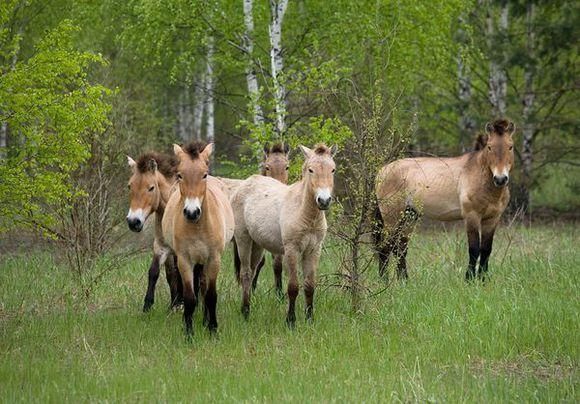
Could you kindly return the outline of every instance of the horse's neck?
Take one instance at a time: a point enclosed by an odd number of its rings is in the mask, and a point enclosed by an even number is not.
[[[309,227],[315,227],[315,225],[325,220],[324,212],[319,209],[315,202],[315,198],[314,194],[310,189],[306,181],[302,180],[299,184],[299,188],[301,195],[301,202],[299,210],[300,214],[299,215],[300,219]]]
[[[163,214],[165,208],[174,188],[173,186],[174,184],[167,180],[162,174],[158,173],[157,176],[158,184],[160,195],[159,205],[157,211],[155,212]]]

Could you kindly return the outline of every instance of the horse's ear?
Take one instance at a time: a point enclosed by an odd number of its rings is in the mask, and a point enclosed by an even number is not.
[[[154,172],[158,169],[158,165],[155,159],[154,160],[153,158],[149,160],[148,165],[148,169],[153,172]]]
[[[336,144],[334,144],[330,149],[330,153],[332,157],[334,157],[338,151],[338,148]]]
[[[263,149],[263,150],[265,157],[269,157],[268,156],[270,153],[270,148],[269,143],[265,143]]]
[[[201,151],[200,156],[201,156],[207,161],[209,161],[209,159],[214,149],[214,143],[208,143],[205,148]]]
[[[515,125],[514,123],[510,121],[506,129],[506,133],[510,135],[510,136],[514,134],[516,129]]]
[[[288,143],[285,142],[283,143],[284,147],[284,152],[288,158],[288,156],[290,151],[290,147]]]
[[[485,132],[489,135],[491,135],[494,131],[494,127],[492,123],[491,122],[487,122],[485,126]]]
[[[173,146],[174,154],[178,157],[185,153],[182,148],[178,145],[177,144],[173,144]]]
[[[310,159],[314,154],[313,150],[312,150],[305,146],[301,145],[299,145],[299,146],[303,153],[306,159]]]
[[[137,165],[134,159],[127,155],[127,161],[130,168],[134,171],[135,171]]]

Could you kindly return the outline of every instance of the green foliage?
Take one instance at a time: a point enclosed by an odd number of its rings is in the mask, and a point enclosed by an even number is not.
[[[0,83],[0,121],[7,123],[11,136],[7,153],[0,166],[0,230],[5,230],[13,226],[27,225],[48,226],[54,222],[55,214],[48,211],[47,207],[63,208],[63,202],[73,196],[75,191],[70,184],[70,174],[89,157],[89,149],[86,137],[104,129],[109,109],[106,98],[111,92],[104,87],[90,83],[87,70],[94,64],[105,63],[99,55],[74,50],[73,35],[78,29],[68,20],[64,20],[36,44],[34,55],[26,60],[19,61],[12,67],[6,60],[0,68],[2,72]],[[2,50],[6,55],[16,52],[15,46],[11,49],[4,44]],[[1,19],[6,25],[8,19],[5,13]]]

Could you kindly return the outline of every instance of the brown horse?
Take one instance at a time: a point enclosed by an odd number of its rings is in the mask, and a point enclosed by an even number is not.
[[[153,304],[156,284],[158,279],[160,266],[165,265],[166,277],[170,288],[171,298],[171,307],[176,307],[182,303],[182,291],[181,278],[177,270],[175,258],[163,237],[161,224],[167,202],[173,190],[173,186],[175,182],[178,162],[175,157],[154,153],[148,153],[143,155],[136,161],[127,155],[129,165],[133,173],[128,183],[130,202],[130,207],[127,217],[127,222],[129,229],[135,232],[140,232],[149,216],[155,212],[155,236],[153,248],[153,258],[149,270],[147,291],[144,300],[143,312],[149,311]]]
[[[322,244],[327,232],[327,224],[324,211],[330,207],[334,182],[335,164],[332,157],[334,150],[319,144],[314,150],[300,146],[305,156],[302,180],[289,186],[271,178],[255,175],[243,181],[233,192],[230,198],[236,219],[235,238],[238,248],[241,266],[240,276],[243,290],[242,312],[247,319],[250,309],[251,283],[254,277],[254,271],[262,256],[264,249],[284,257],[283,261],[289,276],[288,289],[289,305],[286,320],[289,326],[295,325],[295,303],[299,290],[297,268],[300,262],[303,270],[307,320],[313,316],[313,298],[315,289],[316,275]]]
[[[208,175],[209,158],[213,150],[213,143],[207,145],[195,142],[182,148],[174,144],[174,150],[179,162],[177,178],[179,191],[173,193],[168,202],[162,223],[164,238],[169,241],[177,257],[178,268],[183,282],[184,314],[185,331],[188,337],[192,335],[192,317],[199,298],[199,291],[204,297],[204,323],[211,332],[215,332],[218,326],[216,314],[217,296],[216,283],[221,263],[221,255],[226,245],[233,238],[234,224],[233,212],[222,182]]]
[[[289,154],[289,145],[277,143],[271,147],[267,144],[264,145],[264,154],[263,161],[260,165],[260,171],[261,175],[274,178],[284,184],[288,184]],[[273,269],[275,281],[275,288],[278,296],[283,297],[282,287],[283,255],[272,255],[273,263]],[[252,284],[253,291],[256,289],[258,278],[265,261],[264,256],[257,266]],[[237,251],[235,251],[235,262],[237,276],[239,280],[240,263]]]
[[[407,278],[406,259],[408,240],[414,224],[419,215],[442,221],[464,220],[466,226],[469,248],[469,263],[466,275],[467,280],[476,277],[476,264],[479,257],[478,276],[483,279],[488,270],[488,262],[492,249],[493,236],[501,216],[509,201],[509,190],[507,186],[514,159],[512,135],[515,131],[514,123],[502,119],[486,125],[486,134],[478,136],[474,151],[455,158],[438,158],[430,157],[401,159],[384,166],[377,175],[376,184],[376,194],[378,202],[377,218],[383,222],[383,229],[374,233],[379,258],[379,274],[385,276],[389,258],[392,252],[399,260],[397,270],[398,277]],[[387,237],[383,241],[383,231]]]

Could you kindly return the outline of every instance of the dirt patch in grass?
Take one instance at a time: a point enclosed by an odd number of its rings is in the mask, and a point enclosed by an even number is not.
[[[540,361],[534,361],[527,357],[523,357],[513,360],[508,360],[492,361],[479,358],[475,359],[470,365],[470,370],[475,374],[482,377],[490,373],[496,377],[500,377],[534,378],[544,382],[565,380],[577,373],[577,367],[569,364],[565,364],[558,362],[551,363]]]

